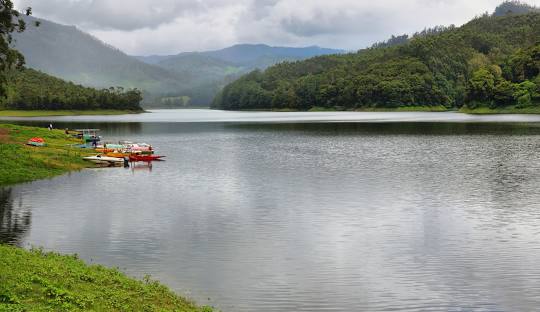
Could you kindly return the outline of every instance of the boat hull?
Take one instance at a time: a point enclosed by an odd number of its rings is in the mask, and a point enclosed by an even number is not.
[[[129,158],[129,160],[133,162],[142,161],[147,161],[145,162],[154,161],[160,161],[164,159],[161,159],[165,157],[166,156],[147,155],[130,155]]]
[[[124,159],[122,158],[104,156],[96,155],[98,156],[93,156],[83,157],[84,160],[92,162],[97,164],[104,165],[121,165],[124,163]]]

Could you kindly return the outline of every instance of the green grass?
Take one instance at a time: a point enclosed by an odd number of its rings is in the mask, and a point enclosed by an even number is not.
[[[537,106],[518,108],[511,106],[510,107],[500,108],[494,108],[494,109],[487,107],[480,107],[472,109],[467,107],[462,107],[459,111],[463,113],[472,114],[540,114],[540,106]]]
[[[88,265],[75,256],[69,256],[45,252],[39,249],[33,249],[29,251],[15,247],[0,245],[0,311],[172,311],[199,312],[214,311],[209,307],[198,307],[190,301],[176,295],[166,287],[147,277],[142,281],[131,278],[115,269],[111,269],[98,265]]]
[[[121,110],[0,110],[0,116],[7,117],[30,117],[53,116],[63,116],[86,115],[116,115],[127,114],[140,113],[143,111]]]
[[[46,178],[48,178],[74,170],[79,170],[93,165],[83,160],[82,157],[88,155],[88,151],[72,147],[73,144],[80,144],[81,141],[70,137],[60,130],[54,130],[50,131],[45,128],[38,128],[4,124],[0,124],[0,186]],[[48,145],[44,147],[35,147],[27,146],[26,143],[31,137],[43,137]]]

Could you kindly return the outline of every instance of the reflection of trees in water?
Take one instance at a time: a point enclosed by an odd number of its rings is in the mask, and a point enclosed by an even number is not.
[[[31,211],[22,209],[21,204],[16,210],[12,195],[12,189],[8,188],[0,188],[0,243],[4,243],[16,245],[20,244],[25,233],[29,230],[31,223]],[[20,200],[19,203],[23,203]]]

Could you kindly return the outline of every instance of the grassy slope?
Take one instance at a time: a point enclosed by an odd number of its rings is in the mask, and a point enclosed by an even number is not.
[[[0,116],[9,117],[29,117],[52,116],[64,116],[87,115],[117,115],[139,113],[143,111],[121,110],[0,110]]]
[[[74,256],[66,256],[34,249],[29,251],[19,248],[0,245],[0,311],[183,311],[187,312],[204,311],[213,311],[207,307],[199,308],[189,301],[176,295],[159,283],[148,279],[141,281],[132,279],[115,269],[110,269],[97,265],[88,265]]]
[[[91,165],[81,159],[85,155],[86,151],[71,147],[72,144],[80,144],[80,140],[74,139],[67,136],[60,130],[56,130],[50,131],[44,128],[27,127],[14,125],[0,124],[0,186],[4,185],[29,181],[56,176],[74,170],[79,170]],[[25,145],[28,139],[34,137],[43,137],[48,145],[45,147],[33,147]]]

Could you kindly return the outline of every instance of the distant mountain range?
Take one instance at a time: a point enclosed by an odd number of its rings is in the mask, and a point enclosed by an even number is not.
[[[99,87],[121,86],[128,88],[139,88],[148,92],[155,93],[168,92],[179,88],[183,80],[175,74],[162,68],[144,63],[127,55],[119,50],[100,41],[94,37],[77,29],[73,26],[65,26],[44,20],[31,17],[26,17],[29,26],[25,32],[15,34],[15,48],[21,51],[26,59],[27,66],[61,78],[88,86]],[[31,21],[39,20],[42,24],[36,28]]]
[[[314,46],[302,48],[280,47],[273,47],[262,44],[241,44],[219,50],[202,52],[186,52],[175,55],[157,56],[133,56],[148,64],[155,65],[175,73],[190,80],[184,87],[183,95],[191,97],[191,104],[207,105],[211,102],[218,91],[224,86],[244,74],[255,69],[263,69],[281,62],[302,60],[316,56],[345,53],[343,50],[327,49]],[[168,97],[159,104],[167,106],[175,106],[182,105],[185,100],[179,97]]]
[[[219,60],[224,62],[228,65],[234,64],[241,67],[260,68],[262,69],[282,61],[301,60],[316,56],[332,54],[340,54],[346,52],[343,50],[323,48],[316,46],[296,48],[288,47],[274,47],[263,44],[239,44],[230,47],[218,50],[202,52],[188,52],[172,55],[134,56],[138,59],[146,63],[159,65],[163,64],[180,63],[189,62],[194,55],[204,57],[209,60]]]
[[[272,47],[265,45],[237,45],[217,51],[182,53],[176,55],[160,56],[130,56],[73,26],[67,26],[32,17],[27,17],[28,27],[24,33],[16,34],[14,46],[25,55],[27,66],[61,78],[91,87],[106,88],[113,86],[141,89],[145,96],[145,105],[166,106],[209,105],[216,93],[226,84],[234,80],[243,74],[256,68],[262,69],[280,62],[300,60],[320,55],[342,53],[343,51],[314,47],[300,48]],[[39,27],[30,26],[36,19],[42,23]]]

